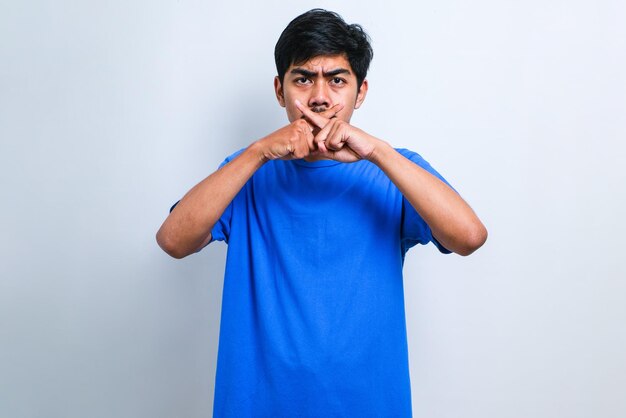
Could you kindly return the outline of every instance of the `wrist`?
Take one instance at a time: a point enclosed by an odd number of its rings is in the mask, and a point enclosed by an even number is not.
[[[270,160],[266,155],[262,142],[262,139],[254,142],[250,145],[247,149],[255,158],[262,165],[268,161]]]
[[[377,165],[385,158],[385,154],[389,152],[389,151],[393,149],[390,144],[382,140],[377,139],[374,145],[372,152],[367,156],[367,160]]]

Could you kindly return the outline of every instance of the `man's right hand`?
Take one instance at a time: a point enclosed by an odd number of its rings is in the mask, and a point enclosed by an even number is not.
[[[312,127],[305,120],[300,119],[276,131],[261,139],[255,144],[258,148],[263,161],[279,159],[299,159],[305,157],[314,149]]]
[[[306,157],[317,149],[314,140],[314,136],[319,130],[318,126],[313,126],[303,118],[297,120],[257,141],[255,145],[259,150],[262,161],[266,161],[278,159],[301,159]],[[330,121],[344,106],[338,104],[319,114],[320,116]]]

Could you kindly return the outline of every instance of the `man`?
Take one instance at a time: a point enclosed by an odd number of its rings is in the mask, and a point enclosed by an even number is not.
[[[366,34],[359,25],[348,25],[336,14],[316,8],[294,19],[283,32],[274,50],[278,74],[274,81],[277,100],[285,109],[290,123],[227,158],[222,167],[190,190],[175,206],[157,234],[158,244],[176,259],[196,252],[215,239],[228,242],[214,407],[214,416],[257,417],[385,417],[411,416],[411,404],[402,279],[402,268],[405,252],[415,244],[433,242],[441,252],[468,255],[485,243],[486,230],[472,210],[429,164],[412,151],[398,149],[350,124],[352,112],[361,106],[368,92],[367,70],[373,54]]]

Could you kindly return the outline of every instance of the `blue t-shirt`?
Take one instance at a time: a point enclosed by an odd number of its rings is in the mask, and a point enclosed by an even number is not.
[[[255,173],[227,208],[212,231],[213,240],[223,240],[228,243],[214,403],[214,417],[411,417],[411,400],[403,291],[402,267],[405,253],[413,245],[434,242],[441,252],[449,252],[434,240],[429,227],[384,173],[375,165],[367,161],[346,164],[333,161],[269,161]],[[443,178],[416,153],[406,150],[397,150],[403,155],[438,177]]]

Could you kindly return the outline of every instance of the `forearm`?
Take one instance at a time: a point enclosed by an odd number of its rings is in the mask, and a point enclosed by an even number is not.
[[[387,143],[380,141],[375,148],[370,160],[381,168],[390,179],[398,188],[429,226],[435,238],[447,249],[462,255],[469,255],[485,242],[487,235],[487,231],[470,206],[452,189],[439,179],[400,154]]]
[[[182,258],[199,250],[210,241],[212,229],[226,208],[249,179],[264,163],[255,143],[250,146],[234,159],[193,187],[180,201],[166,219],[157,233],[157,242],[165,252],[176,258]]]

